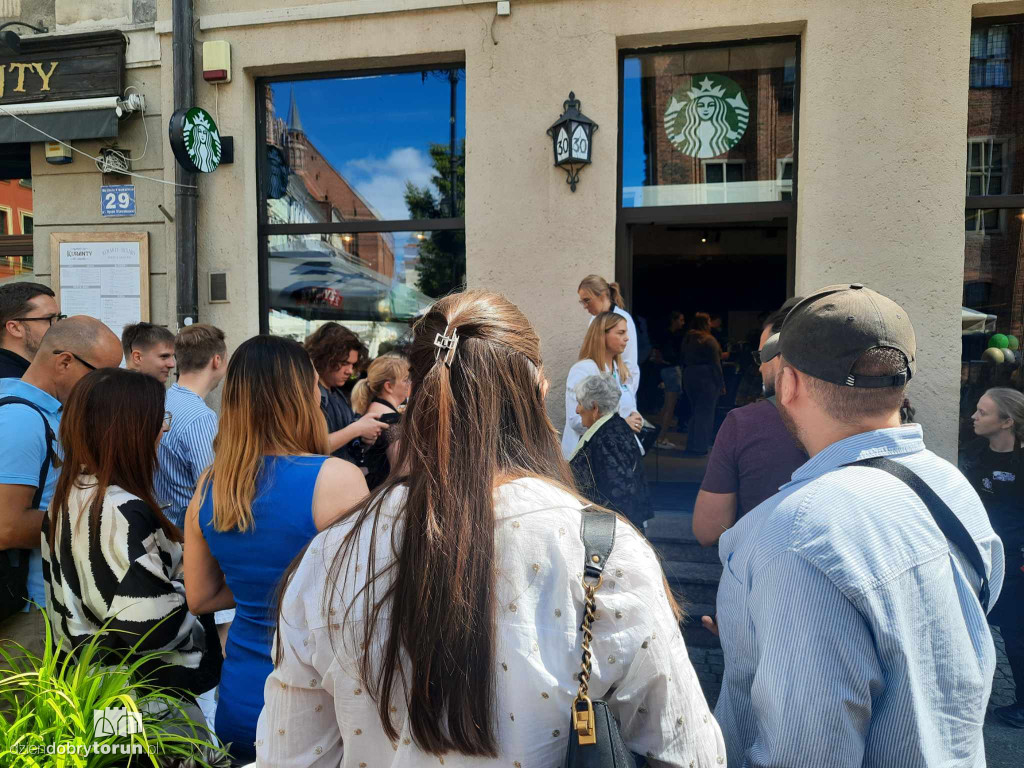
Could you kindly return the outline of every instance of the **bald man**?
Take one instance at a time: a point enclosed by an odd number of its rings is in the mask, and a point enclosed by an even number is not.
[[[56,323],[45,334],[31,364],[21,379],[0,379],[0,497],[0,571],[0,640],[13,639],[38,655],[43,651],[44,633],[41,609],[45,607],[45,589],[40,551],[43,511],[49,506],[59,474],[58,459],[62,452],[57,439],[61,408],[76,383],[93,369],[118,366],[122,359],[120,340],[101,322],[88,316],[75,316]],[[29,603],[23,602],[26,591]]]

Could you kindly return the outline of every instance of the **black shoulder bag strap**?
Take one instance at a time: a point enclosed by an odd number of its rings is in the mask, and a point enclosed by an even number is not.
[[[976,543],[962,522],[930,486],[904,465],[885,457],[874,457],[851,463],[846,466],[863,466],[883,470],[901,481],[917,494],[928,509],[940,530],[949,541],[953,542],[968,560],[982,581],[978,598],[986,614],[989,610],[990,588],[983,558]]]
[[[3,579],[0,583],[0,618],[5,618],[22,609],[28,599],[27,587],[30,553],[28,549],[9,549],[0,552],[0,556],[6,556],[10,568],[3,567]],[[50,467],[56,456],[54,449],[55,436],[43,412],[32,402],[16,396],[0,397],[0,405],[17,404],[28,406],[37,412],[43,420],[46,443],[46,454],[40,468],[38,485],[32,500],[32,509],[39,509]]]
[[[40,468],[39,479],[36,491],[33,497],[31,508],[38,509],[43,495],[50,467],[56,466],[54,445],[56,440],[55,435],[43,411],[34,403],[26,399],[14,396],[0,397],[0,406],[11,404],[21,404],[29,407],[38,413],[42,420],[45,432],[46,448],[46,454]]]
[[[636,762],[622,740],[618,725],[604,701],[589,698],[589,681],[592,667],[591,658],[592,624],[595,619],[596,603],[595,594],[603,582],[603,571],[614,546],[616,517],[614,513],[589,506],[583,509],[580,534],[585,550],[584,574],[582,579],[585,597],[583,622],[580,627],[582,658],[578,693],[572,704],[570,733],[564,768],[635,768]]]

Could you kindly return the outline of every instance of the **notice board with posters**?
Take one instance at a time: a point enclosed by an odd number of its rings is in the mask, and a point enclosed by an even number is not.
[[[103,321],[119,338],[125,325],[150,319],[148,232],[66,232],[51,234],[51,258],[52,286],[59,299],[61,313],[68,315],[88,315]]]

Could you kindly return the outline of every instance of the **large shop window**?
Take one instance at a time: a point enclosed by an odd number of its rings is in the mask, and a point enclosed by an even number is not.
[[[966,148],[965,255],[962,306],[962,356],[960,412],[960,446],[967,456],[984,441],[975,431],[972,418],[982,397],[989,388],[1007,387],[1024,392],[1024,373],[1020,343],[1024,336],[1024,177],[1021,172],[1024,143],[1024,82],[1011,74],[1020,71],[1024,46],[1024,20],[1017,23],[976,23],[972,31],[971,48],[968,132]]]
[[[438,69],[261,80],[263,95],[258,116],[263,147],[260,156],[261,306],[263,330],[301,340],[326,321],[337,320],[361,335],[375,355],[398,343],[413,321],[437,299],[465,283],[465,71],[461,64]]]
[[[644,53],[627,56],[623,62],[622,207],[763,202],[791,199],[792,176],[784,177],[787,158],[791,175],[795,138],[795,99],[798,88],[797,43],[792,41]]]

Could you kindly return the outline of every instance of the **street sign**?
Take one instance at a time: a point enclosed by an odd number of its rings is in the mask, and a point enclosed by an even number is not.
[[[104,217],[111,217],[134,216],[136,212],[135,185],[101,185],[101,212]]]

